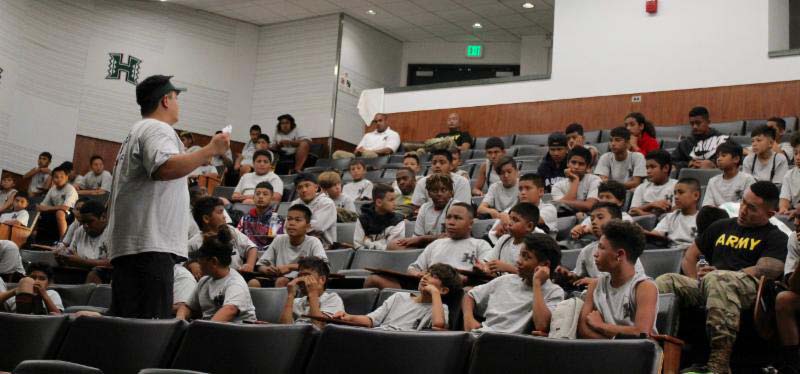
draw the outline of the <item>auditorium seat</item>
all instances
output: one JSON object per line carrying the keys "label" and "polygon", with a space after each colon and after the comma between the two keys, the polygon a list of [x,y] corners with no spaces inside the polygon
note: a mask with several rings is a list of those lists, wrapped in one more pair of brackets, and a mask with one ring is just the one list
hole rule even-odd
{"label": "auditorium seat", "polygon": [[368,250],[356,251],[349,270],[343,270],[338,273],[345,274],[365,274],[362,272],[352,270],[363,269],[367,267],[387,269],[397,271],[405,272],[410,264],[415,261],[423,249],[411,249],[409,250],[385,251],[374,251]]}
{"label": "auditorium seat", "polygon": [[532,156],[530,155],[540,156],[544,157],[548,153],[549,147],[533,146],[519,146],[515,148],[517,149],[516,156]]}
{"label": "auditorium seat", "polygon": [[[251,209],[253,209],[256,205],[239,203],[234,203],[233,205],[232,203],[231,211],[236,211],[241,213],[241,215],[248,215]],[[236,223],[238,222],[234,222],[234,224]]]}
{"label": "auditorium seat", "polygon": [[665,150],[673,150],[677,147],[680,142],[680,140],[674,139],[662,139],[661,142],[661,148]]}
{"label": "auditorium seat", "polygon": [[413,236],[415,225],[416,222],[414,221],[409,220],[405,220],[405,236],[406,238],[411,237]]}
{"label": "auditorium seat", "polygon": [[588,131],[584,132],[584,135],[585,143],[590,144],[594,144],[600,142],[601,134],[602,130],[596,130],[592,131]]}
{"label": "auditorium seat", "polygon": [[111,304],[111,286],[106,284],[98,285],[92,292],[86,304],[84,305],[77,305],[66,307],[65,312],[70,313],[74,313],[80,311],[93,311],[103,313],[109,309]]}
{"label": "auditorium seat", "polygon": [[599,155],[609,152],[609,142],[601,142],[593,145],[597,150]]}
{"label": "auditorium seat", "polygon": [[669,273],[679,273],[682,257],[683,250],[680,248],[670,248],[668,249],[661,249],[645,250],[640,257],[640,259],[647,275],[654,279],[661,275]]}
{"label": "auditorium seat", "polygon": [[744,121],[738,120],[740,121],[734,121],[717,123],[713,123],[709,126],[715,129],[724,135],[731,135],[735,136],[744,135],[745,125]]}
{"label": "auditorium seat", "polygon": [[556,240],[560,241],[569,238],[569,234],[571,229],[577,224],[577,220],[575,216],[569,216],[565,217],[559,217],[557,221],[557,229],[558,229],[557,233]]}
{"label": "auditorium seat", "polygon": [[376,288],[367,288],[365,289],[329,289],[326,291],[336,293],[341,297],[344,304],[345,310],[348,314],[364,315],[374,310],[376,301],[380,291]]}
{"label": "auditorium seat", "polygon": [[645,230],[652,231],[655,227],[657,223],[657,217],[651,213],[646,215],[632,217],[634,223],[636,223]]}
{"label": "auditorium seat", "polygon": [[234,192],[235,190],[235,186],[222,186],[220,185],[215,187],[212,193],[212,196],[224,198],[228,200],[231,200]]}
{"label": "auditorium seat", "polygon": [[715,176],[724,173],[719,169],[700,169],[682,168],[679,173],[678,176],[679,179],[686,178],[692,178],[697,179],[701,186],[707,186],[710,179]]}
{"label": "auditorium seat", "polygon": [[365,179],[366,179],[373,182],[381,177],[383,173],[383,169],[378,169],[374,170],[366,171],[365,175]]}
{"label": "auditorium seat", "polygon": [[288,325],[251,325],[219,323],[200,320],[196,320],[190,324],[172,363],[171,368],[193,370],[217,374],[262,373],[302,373],[314,340],[314,329],[310,324]]}
{"label": "auditorium seat", "polygon": [[[749,135],[752,131],[752,130],[759,126],[766,125],[768,119],[754,119],[743,121],[745,122],[743,135]],[[782,117],[786,123],[786,132],[791,133],[797,131],[797,117]]]}
{"label": "auditorium seat", "polygon": [[249,288],[250,294],[256,313],[256,320],[273,323],[278,323],[283,308],[287,297],[287,288]]}
{"label": "auditorium seat", "polygon": [[[463,332],[411,332],[389,331],[328,325],[321,333],[308,366],[307,374],[341,374],[381,373],[385,374],[402,373],[440,373],[445,374],[462,373],[466,370],[471,344],[470,334]],[[483,372],[497,372],[491,369]]]}
{"label": "auditorium seat", "polygon": [[582,249],[580,247],[579,249],[563,250],[561,252],[561,264],[562,266],[571,270],[574,270],[577,262],[578,257]]}
{"label": "auditorium seat", "polygon": [[[600,133],[600,137],[597,141],[597,144],[605,143],[608,144],[611,140],[611,132],[609,131],[602,131],[601,129]],[[621,124],[620,124],[619,126],[626,126]],[[613,126],[616,127],[618,126]]]}
{"label": "auditorium seat", "polygon": [[[102,370],[93,367],[60,360],[29,360],[22,363],[14,369],[13,374],[105,374]],[[108,373],[114,373],[113,371]]]}
{"label": "auditorium seat", "polygon": [[457,169],[465,171],[470,178],[471,178],[474,171],[474,164],[466,164],[459,166]]}
{"label": "auditorium seat", "polygon": [[547,146],[547,141],[550,134],[519,134],[515,137],[513,145],[528,145],[543,146]]}
{"label": "auditorium seat", "polygon": [[286,183],[288,184],[284,184],[284,187],[281,198],[281,202],[290,202],[294,200],[295,198],[295,191],[296,191],[295,187],[293,183]]}
{"label": "auditorium seat", "polygon": [[54,252],[38,250],[26,250],[22,249],[24,250],[20,250],[20,255],[22,259],[23,263],[44,263],[53,267],[59,266],[58,262],[56,261]]}
{"label": "auditorium seat", "polygon": [[495,219],[485,219],[483,220],[474,220],[472,227],[472,237],[475,238],[480,239],[487,235],[496,221]]}
{"label": "auditorium seat", "polygon": [[[337,242],[342,243],[353,244],[355,227],[356,223],[354,222],[348,222],[344,223],[336,223]],[[358,207],[355,208],[359,211]]]}
{"label": "auditorium seat", "polygon": [[671,293],[659,294],[658,305],[658,311],[656,325],[658,334],[673,336],[677,335],[678,320],[680,313],[677,302],[677,299],[675,295]]}
{"label": "auditorium seat", "polygon": [[89,300],[97,285],[89,283],[90,284],[68,285],[58,284],[52,285],[48,288],[57,291],[65,308],[73,306],[88,305]]}
{"label": "auditorium seat", "polygon": [[350,249],[338,249],[334,250],[329,250],[325,252],[327,256],[331,274],[340,270],[349,268],[350,263],[354,255],[354,250]]}
{"label": "auditorium seat", "polygon": [[575,340],[553,339],[529,336],[486,332],[480,335],[475,342],[469,368],[469,374],[496,373],[535,373],[539,374],[572,373],[654,373],[658,372],[659,364],[656,343],[645,339],[623,340]]}
{"label": "auditorium seat", "polygon": [[24,315],[9,313],[0,313],[0,331],[2,331],[2,338],[0,338],[0,371],[12,371],[21,361],[28,360],[49,359],[54,357],[68,326],[68,316],[64,315],[58,316],[44,316]]}
{"label": "auditorium seat", "polygon": [[[475,143],[472,149],[479,150],[485,150],[485,146],[486,142],[490,137],[479,137],[475,139]],[[505,147],[507,148],[514,144],[515,134],[510,134],[512,135],[496,136],[503,141]]]}
{"label": "auditorium seat", "polygon": [[675,125],[671,126],[659,126],[655,127],[656,131],[657,138],[666,139],[675,139],[679,140],[692,134],[692,130],[691,126],[687,125]]}
{"label": "auditorium seat", "polygon": [[486,153],[484,148],[480,148],[474,147],[471,154],[470,159],[475,160],[477,159],[484,160],[486,159]]}
{"label": "auditorium seat", "polygon": [[728,140],[732,142],[736,143],[744,147],[750,146],[752,143],[752,138],[748,135],[744,135],[746,136],[730,136]]}
{"label": "auditorium seat", "polygon": [[343,159],[339,159],[331,160],[330,169],[333,169],[341,171],[345,171],[349,169],[349,165],[352,160],[352,158],[341,158]]}

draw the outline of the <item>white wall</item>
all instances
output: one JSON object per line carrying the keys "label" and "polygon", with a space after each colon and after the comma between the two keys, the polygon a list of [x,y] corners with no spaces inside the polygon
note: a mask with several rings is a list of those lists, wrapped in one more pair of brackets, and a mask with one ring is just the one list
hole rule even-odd
{"label": "white wall", "polygon": [[800,56],[769,58],[768,2],[747,0],[660,1],[658,14],[651,16],[645,13],[643,3],[626,0],[589,1],[581,0],[560,0],[555,3],[553,62],[551,79],[546,80],[387,94],[384,108],[388,112],[397,112],[609,95],[793,80],[800,79]]}
{"label": "white wall", "polygon": [[[397,86],[400,82],[400,70],[397,63],[402,57],[402,42],[356,20],[346,16],[343,21],[342,38],[338,87],[334,137],[356,144],[360,141],[364,132],[365,124],[359,115],[356,107],[361,91],[365,89],[388,86]],[[346,81],[350,81],[350,87],[346,87]],[[345,84],[341,84],[344,78]]]}

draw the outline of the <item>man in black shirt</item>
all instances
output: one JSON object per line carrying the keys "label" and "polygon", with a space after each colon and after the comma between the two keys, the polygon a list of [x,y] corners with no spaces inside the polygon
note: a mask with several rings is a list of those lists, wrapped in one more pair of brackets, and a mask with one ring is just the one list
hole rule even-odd
{"label": "man in black shirt", "polygon": [[449,132],[436,134],[435,138],[442,138],[451,137],[453,140],[455,145],[459,147],[462,152],[470,149],[474,140],[468,132],[460,130],[460,116],[456,113],[450,113],[447,118],[447,123]]}
{"label": "man in black shirt", "polygon": [[[682,306],[705,306],[707,312],[706,326],[710,339],[710,354],[706,368],[697,367],[695,372],[729,373],[730,354],[738,332],[741,311],[752,307],[756,297],[759,278],[763,276],[773,280],[781,277],[787,253],[787,236],[768,221],[776,213],[780,190],[772,183],[765,181],[753,183],[744,194],[738,217],[715,222],[704,231],[687,250],[683,257],[682,268],[685,275],[666,274],[657,278],[656,283],[661,293],[674,293]],[[702,255],[709,265],[698,268],[697,263]]]}
{"label": "man in black shirt", "polygon": [[689,113],[689,123],[692,128],[692,135],[681,140],[677,147],[672,154],[673,165],[679,169],[684,167],[704,169],[712,169],[716,168],[717,147],[721,144],[728,140],[729,136],[721,134],[715,129],[710,127],[710,116],[708,110],[704,107],[694,107]]}

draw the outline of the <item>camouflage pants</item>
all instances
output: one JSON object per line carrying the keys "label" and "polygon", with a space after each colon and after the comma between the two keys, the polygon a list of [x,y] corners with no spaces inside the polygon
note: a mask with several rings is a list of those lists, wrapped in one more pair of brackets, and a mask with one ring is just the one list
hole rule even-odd
{"label": "camouflage pants", "polygon": [[[333,159],[352,158],[356,157],[355,153],[339,150],[333,153],[331,158]],[[379,156],[378,154],[372,151],[367,150],[361,153],[360,157],[365,158],[375,158]]]}

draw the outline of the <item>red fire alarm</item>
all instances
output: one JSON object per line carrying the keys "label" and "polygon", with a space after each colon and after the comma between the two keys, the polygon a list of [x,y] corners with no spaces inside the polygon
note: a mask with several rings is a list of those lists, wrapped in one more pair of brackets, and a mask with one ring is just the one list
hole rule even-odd
{"label": "red fire alarm", "polygon": [[646,0],[646,12],[652,14],[656,13],[657,12],[658,4],[658,0]]}

